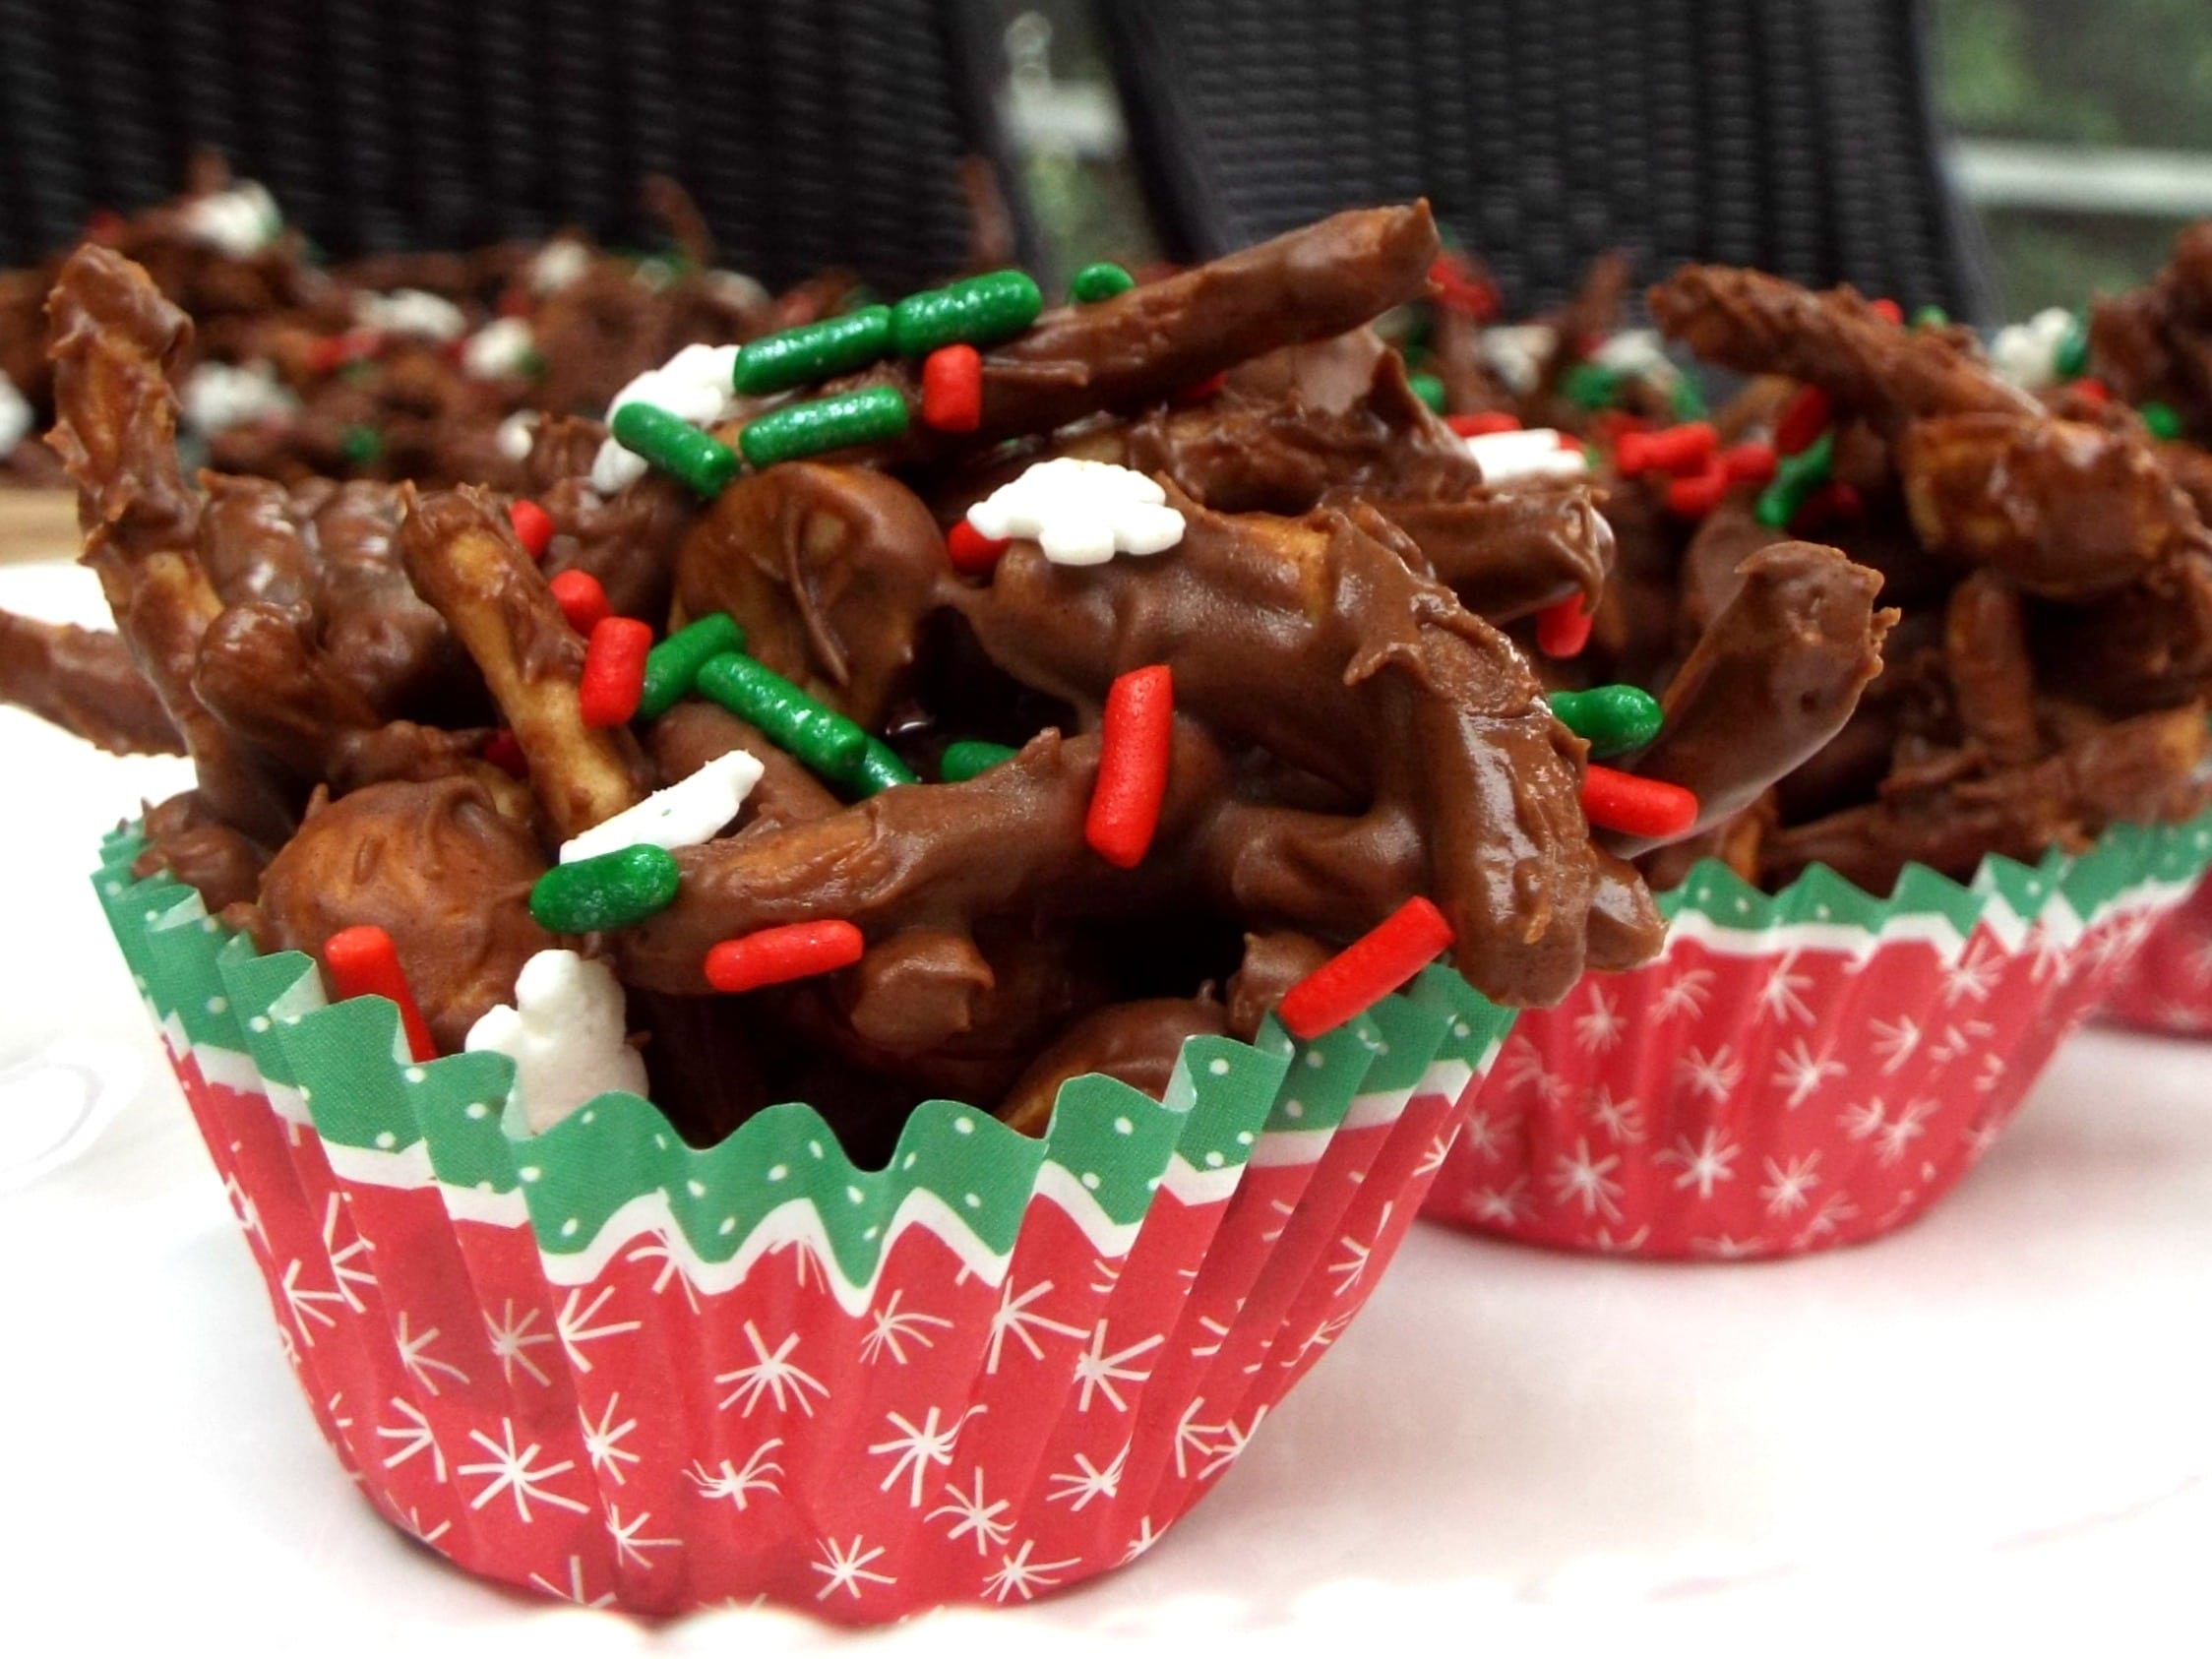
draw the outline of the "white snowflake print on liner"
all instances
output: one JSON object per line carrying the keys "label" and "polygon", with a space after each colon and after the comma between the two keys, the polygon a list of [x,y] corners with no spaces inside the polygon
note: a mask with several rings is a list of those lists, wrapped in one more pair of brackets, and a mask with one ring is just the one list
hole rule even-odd
{"label": "white snowflake print on liner", "polygon": [[363,293],[355,298],[354,317],[359,326],[389,335],[411,337],[442,343],[460,339],[467,331],[467,318],[459,306],[441,296],[419,289],[399,289],[385,293]]}
{"label": "white snowflake print on liner", "polygon": [[1468,452],[1480,466],[1484,482],[1493,483],[1527,477],[1579,477],[1588,471],[1588,460],[1580,444],[1568,439],[1563,444],[1562,433],[1548,427],[1473,435],[1462,440]]}
{"label": "white snowflake print on liner", "polygon": [[627,1040],[624,992],[610,967],[564,949],[533,954],[517,978],[516,1005],[496,1007],[480,1017],[466,1034],[465,1050],[505,1053],[516,1065],[515,1094],[532,1133],[544,1133],[591,1098],[618,1089],[645,1095],[648,1084],[643,1060]]}
{"label": "white snowflake print on liner", "polygon": [[1167,550],[1181,541],[1186,523],[1179,511],[1165,506],[1165,490],[1149,476],[1118,464],[1062,457],[1033,465],[967,511],[967,522],[979,533],[994,540],[1034,538],[1047,558],[1057,564],[1086,566],[1107,563],[1117,553],[1147,557]]}
{"label": "white snowflake print on liner", "polygon": [[[664,364],[636,377],[616,394],[605,413],[610,425],[617,410],[631,401],[652,404],[696,426],[712,426],[734,411],[736,404],[733,381],[738,345],[689,344],[677,352]],[[646,473],[647,461],[608,437],[594,458],[590,480],[592,489],[601,496],[612,496]]]}
{"label": "white snowflake print on liner", "polygon": [[243,179],[228,189],[210,193],[184,205],[179,215],[182,228],[190,238],[235,259],[246,259],[272,244],[282,231],[282,216],[272,195],[258,182]]}
{"label": "white snowflake print on liner", "polygon": [[468,337],[462,347],[461,359],[464,370],[475,379],[494,379],[524,373],[537,353],[529,322],[522,318],[502,317],[489,322]]}
{"label": "white snowflake print on liner", "polygon": [[711,761],[694,773],[647,796],[645,800],[570,839],[559,848],[559,863],[568,864],[645,843],[667,850],[703,844],[732,822],[765,769],[760,761],[738,749]]}

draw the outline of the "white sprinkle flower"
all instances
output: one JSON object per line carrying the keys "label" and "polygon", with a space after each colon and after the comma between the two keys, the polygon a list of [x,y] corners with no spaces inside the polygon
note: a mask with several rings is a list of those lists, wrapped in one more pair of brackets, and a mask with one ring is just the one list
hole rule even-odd
{"label": "white sprinkle flower", "polygon": [[2034,392],[2051,388],[2058,379],[2057,364],[2059,347],[2072,325],[2072,315],[2063,308],[2052,307],[2039,312],[2025,323],[2007,326],[1997,333],[1990,347],[1991,367],[1999,378],[2023,390]]}
{"label": "white sprinkle flower", "polygon": [[0,371],[0,458],[14,450],[31,432],[34,424],[34,411],[5,371]]}
{"label": "white sprinkle flower", "polygon": [[414,337],[442,343],[460,338],[467,330],[466,316],[456,303],[422,289],[400,289],[386,293],[365,292],[356,297],[354,308],[355,320],[361,327],[389,335]]}
{"label": "white sprinkle flower", "polygon": [[210,360],[197,364],[181,386],[179,397],[182,415],[187,427],[208,438],[231,427],[291,413],[297,406],[297,399],[278,380],[272,364],[262,359],[240,366]]}
{"label": "white sprinkle flower", "polygon": [[520,461],[527,459],[534,444],[539,417],[535,411],[522,409],[504,419],[496,430],[495,443],[501,455],[512,461]]}
{"label": "white sprinkle flower", "polygon": [[558,292],[582,277],[590,266],[589,250],[574,238],[562,237],[548,242],[532,259],[528,268],[527,278],[532,291],[541,296]]}
{"label": "white sprinkle flower", "polygon": [[760,761],[738,749],[713,760],[689,776],[655,792],[637,805],[582,832],[562,845],[558,861],[565,864],[645,843],[668,850],[707,842],[737,816],[740,807],[765,770]]}
{"label": "white sprinkle flower", "polygon": [[765,310],[773,304],[773,297],[759,280],[743,273],[725,270],[713,270],[707,274],[706,283],[709,291],[721,302],[741,310]]}
{"label": "white sprinkle flower", "polygon": [[[609,423],[622,405],[636,401],[653,404],[692,424],[706,428],[727,417],[736,407],[733,381],[738,345],[687,345],[661,366],[638,376],[618,392],[605,412]],[[646,473],[647,461],[608,437],[595,457],[590,480],[593,490],[601,496],[611,496]]]}
{"label": "white sprinkle flower", "polygon": [[505,1053],[516,1065],[515,1090],[532,1133],[542,1133],[597,1095],[619,1089],[645,1094],[648,1083],[642,1058],[626,1040],[625,1000],[619,980],[606,964],[558,948],[534,953],[518,976],[515,1006],[494,1007],[477,1020],[464,1039],[466,1051]]}
{"label": "white sprinkle flower", "polygon": [[1560,433],[1552,428],[1541,428],[1481,434],[1463,439],[1468,452],[1480,466],[1484,481],[1492,483],[1526,477],[1574,477],[1588,472],[1587,459],[1579,444],[1562,448]]}
{"label": "white sprinkle flower", "polygon": [[480,379],[494,379],[524,372],[535,354],[534,338],[529,323],[522,318],[503,317],[492,321],[470,335],[462,347],[462,364],[467,374]]}
{"label": "white sprinkle flower", "polygon": [[1533,323],[1494,327],[1482,331],[1479,343],[1481,353],[1489,369],[1516,395],[1526,396],[1537,389],[1545,363],[1558,345],[1558,334],[1549,324]]}
{"label": "white sprinkle flower", "polygon": [[1654,329],[1622,330],[1604,340],[1590,356],[1591,361],[1626,378],[1642,380],[1656,386],[1671,386],[1679,377],[1676,367],[1666,354],[1660,336]]}
{"label": "white sprinkle flower", "polygon": [[185,204],[179,215],[186,235],[232,258],[245,260],[273,243],[283,228],[280,213],[267,190],[257,182],[244,179],[228,189],[210,193]]}
{"label": "white sprinkle flower", "polygon": [[1071,566],[1107,563],[1117,552],[1142,556],[1162,552],[1180,543],[1186,526],[1181,513],[1166,506],[1164,489],[1150,477],[1119,464],[1064,457],[1035,464],[968,510],[967,522],[980,533],[995,540],[1033,537],[1050,561]]}

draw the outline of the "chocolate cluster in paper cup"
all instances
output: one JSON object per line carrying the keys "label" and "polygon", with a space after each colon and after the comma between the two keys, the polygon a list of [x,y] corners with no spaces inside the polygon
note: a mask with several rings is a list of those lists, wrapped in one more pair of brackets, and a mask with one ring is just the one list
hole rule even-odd
{"label": "chocolate cluster in paper cup", "polygon": [[1426,1214],[1494,1235],[1567,1250],[1665,1259],[1721,1260],[1790,1256],[1877,1238],[1924,1213],[1986,1153],[2066,1033],[2095,1009],[2117,974],[2212,863],[2212,813],[2182,826],[2109,829],[2084,855],[2052,854],[2033,867],[1992,856],[1964,887],[1921,866],[1908,866],[1889,898],[1877,898],[1818,866],[1773,896],[1709,862],[1660,901],[1671,922],[1664,953],[1629,973],[1587,975],[1560,1007],[1524,1014],[1509,1034],[1429,1196]]}
{"label": "chocolate cluster in paper cup", "polygon": [[840,1621],[872,1624],[945,1602],[1020,1603],[1137,1560],[1233,1464],[1274,1405],[1358,1312],[1402,1238],[1510,1019],[1441,966],[1331,1034],[1298,1044],[1270,1020],[1256,1043],[1191,1038],[1162,1104],[1095,1075],[1070,1082],[1041,1140],[951,1102],[920,1107],[884,1171],[855,1171],[813,1107],[774,1106],[710,1150],[688,1148],[645,1100],[609,1093],[535,1137],[509,1104],[511,1063],[487,1053],[411,1063],[392,1004],[374,997],[329,1005],[311,959],[225,935],[187,887],[129,875],[139,842],[124,832],[104,846],[96,887],[265,1277],[281,1342],[323,1437],[380,1513],[473,1573],[582,1602],[662,1614],[762,1596]]}

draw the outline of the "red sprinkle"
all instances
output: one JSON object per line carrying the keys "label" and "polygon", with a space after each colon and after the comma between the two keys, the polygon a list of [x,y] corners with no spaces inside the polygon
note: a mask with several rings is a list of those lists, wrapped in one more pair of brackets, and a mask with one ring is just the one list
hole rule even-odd
{"label": "red sprinkle", "polygon": [[830,972],[857,962],[864,952],[864,938],[858,927],[845,920],[824,920],[771,927],[716,944],[706,952],[703,969],[709,986],[721,993],[737,993]]}
{"label": "red sprinkle", "polygon": [[1155,831],[1168,777],[1174,707],[1172,677],[1167,665],[1153,665],[1122,674],[1112,682],[1104,707],[1099,767],[1085,821],[1085,840],[1099,855],[1118,868],[1132,869],[1143,859]]}
{"label": "red sprinkle", "polygon": [[511,729],[500,728],[488,739],[481,753],[481,759],[520,780],[526,780],[528,772],[527,760],[515,733]]}
{"label": "red sprinkle", "polygon": [[928,353],[921,370],[921,415],[927,426],[946,432],[971,432],[980,425],[982,406],[980,355],[975,346],[958,342]]}
{"label": "red sprinkle", "polygon": [[2090,403],[2100,405],[2110,402],[2111,392],[2100,380],[2093,378],[2081,378],[2066,384],[2064,390],[2073,396]]}
{"label": "red sprinkle", "polygon": [[96,210],[89,216],[82,231],[84,239],[106,245],[113,245],[119,241],[125,227],[123,217],[112,210]]}
{"label": "red sprinkle", "polygon": [[1675,477],[1668,484],[1665,497],[1667,509],[1677,516],[1688,519],[1700,519],[1712,512],[1724,495],[1732,480],[1728,469],[1720,459],[1714,458],[1699,471]]}
{"label": "red sprinkle", "polygon": [[1779,455],[1789,456],[1798,454],[1811,447],[1831,422],[1830,400],[1819,387],[1808,385],[1801,388],[1777,421],[1772,445]]}
{"label": "red sprinkle", "polygon": [[525,498],[513,501],[508,510],[511,524],[519,540],[533,560],[542,560],[554,530],[553,522],[548,514],[537,504]]}
{"label": "red sprinkle", "polygon": [[518,282],[509,284],[500,294],[496,307],[499,316],[512,318],[529,318],[535,307],[535,298],[525,285]]}
{"label": "red sprinkle", "polygon": [[1771,480],[1777,471],[1778,463],[1775,449],[1771,444],[1758,441],[1747,441],[1722,452],[1719,459],[1732,481],[1762,484]]}
{"label": "red sprinkle", "polygon": [[1677,785],[1593,764],[1587,768],[1580,801],[1590,825],[1640,838],[1662,840],[1681,836],[1696,823],[1699,807],[1695,794]]}
{"label": "red sprinkle", "polygon": [[1651,430],[1651,421],[1619,408],[1608,408],[1597,411],[1589,421],[1590,436],[1602,445],[1617,446],[1626,436],[1645,434]]}
{"label": "red sprinkle", "polygon": [[983,575],[991,572],[1011,542],[985,536],[964,519],[955,522],[946,533],[948,557],[955,570],[965,575]]}
{"label": "red sprinkle", "polygon": [[1882,297],[1869,302],[1870,310],[1885,321],[1893,325],[1902,325],[1904,318],[1902,307],[1894,298]]}
{"label": "red sprinkle", "polygon": [[1650,433],[1624,432],[1617,442],[1615,454],[1616,466],[1624,475],[1632,476],[1656,469],[1678,474],[1701,472],[1717,450],[1717,433],[1711,423],[1702,421],[1681,424]]}
{"label": "red sprinkle", "polygon": [[1309,1041],[1355,1017],[1406,982],[1454,942],[1453,929],[1428,898],[1417,896],[1406,901],[1384,921],[1291,987],[1277,1007],[1277,1016],[1294,1037]]}
{"label": "red sprinkle", "polygon": [[1539,650],[1549,657],[1564,658],[1577,656],[1587,645],[1594,620],[1593,616],[1585,607],[1583,594],[1576,592],[1538,611],[1536,617],[1536,637]]}
{"label": "red sprinkle", "polygon": [[1437,303],[1445,309],[1467,316],[1478,322],[1487,322],[1498,314],[1501,302],[1494,286],[1475,275],[1463,257],[1447,252],[1437,255],[1428,273]]}
{"label": "red sprinkle", "polygon": [[1446,416],[1446,423],[1452,432],[1462,437],[1474,437],[1521,429],[1521,421],[1509,412],[1499,410]]}
{"label": "red sprinkle", "polygon": [[571,628],[580,635],[588,638],[598,623],[612,615],[611,606],[600,583],[586,572],[570,570],[553,577],[549,584],[550,591],[566,617]]}
{"label": "red sprinkle", "polygon": [[609,616],[595,624],[589,636],[579,685],[580,711],[586,727],[613,727],[631,720],[642,697],[646,657],[654,642],[650,626],[637,619]]}
{"label": "red sprinkle", "polygon": [[309,371],[320,374],[333,373],[354,360],[373,355],[381,344],[381,338],[373,331],[357,330],[336,336],[324,337],[313,341],[308,348],[306,360]]}
{"label": "red sprinkle", "polygon": [[1863,503],[1858,491],[1848,483],[1833,480],[1821,486],[1806,499],[1788,524],[1792,535],[1805,535],[1819,528],[1832,519],[1857,520],[1863,512]]}
{"label": "red sprinkle", "polygon": [[419,1063],[436,1059],[438,1051],[400,965],[393,940],[384,929],[370,924],[345,928],[330,936],[323,948],[324,961],[338,1000],[367,995],[381,995],[396,1003],[411,1056]]}
{"label": "red sprinkle", "polygon": [[1176,396],[1175,401],[1185,404],[1202,402],[1214,397],[1223,389],[1226,379],[1226,371],[1219,371],[1193,385]]}

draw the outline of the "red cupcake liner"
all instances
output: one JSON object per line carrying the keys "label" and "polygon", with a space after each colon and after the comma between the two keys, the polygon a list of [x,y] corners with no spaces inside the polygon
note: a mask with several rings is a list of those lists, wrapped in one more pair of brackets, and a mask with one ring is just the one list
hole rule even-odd
{"label": "red cupcake liner", "polygon": [[495,1055],[409,1063],[392,1005],[371,997],[325,1007],[313,963],[223,938],[190,892],[160,878],[132,884],[125,838],[111,843],[99,889],[269,1291],[279,1339],[325,1440],[379,1513],[472,1573],[580,1602],[662,1614],[765,1597],[845,1623],[878,1623],[944,1602],[1023,1602],[1137,1559],[1233,1464],[1275,1404],[1355,1316],[1402,1239],[1509,1020],[1443,969],[1319,1041],[1193,1039],[1164,1105],[1096,1076],[1070,1084],[1041,1142],[960,1106],[924,1105],[884,1172],[853,1171],[811,1107],[771,1107],[712,1151],[687,1149],[636,1096],[604,1095],[546,1135],[530,1137],[506,1101],[512,1071]]}
{"label": "red cupcake liner", "polygon": [[2119,965],[2099,1013],[2106,1020],[2141,1030],[2167,1035],[2196,1037],[2212,1035],[2212,882],[2206,882],[2161,920],[2132,956]]}
{"label": "red cupcake liner", "polygon": [[1674,1260],[1781,1258],[1876,1239],[1928,1211],[1988,1150],[2064,1036],[2093,1011],[2144,941],[2190,890],[2212,852],[2212,818],[2178,827],[2114,830],[2078,859],[2055,854],[2036,870],[1994,858],[1963,888],[1920,867],[1908,870],[1891,899],[1878,900],[1819,869],[1771,899],[1708,863],[1661,902],[1673,915],[1664,953],[1637,971],[1586,977],[1560,1007],[1524,1014],[1509,1036],[1431,1192],[1424,1214],[1490,1234],[1565,1250]]}

